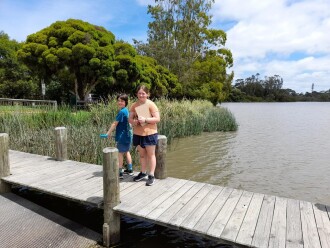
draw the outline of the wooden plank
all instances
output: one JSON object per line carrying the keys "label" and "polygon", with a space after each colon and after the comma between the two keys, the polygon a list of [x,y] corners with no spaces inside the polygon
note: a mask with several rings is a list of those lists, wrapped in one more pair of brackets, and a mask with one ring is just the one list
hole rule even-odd
{"label": "wooden plank", "polygon": [[252,244],[253,237],[257,223],[263,200],[264,196],[263,194],[255,193],[254,193],[252,197],[251,201],[245,216],[238,234],[236,239],[236,243],[241,244],[248,246]]}
{"label": "wooden plank", "polygon": [[197,211],[197,207],[200,203],[207,196],[213,187],[212,185],[206,184],[205,184],[199,192],[185,205],[172,217],[170,221],[171,225],[179,227],[186,218]]}
{"label": "wooden plank", "polygon": [[237,236],[247,211],[253,195],[253,193],[251,192],[244,191],[232,214],[225,227],[222,233],[221,234],[220,238],[234,242],[235,242]]}
{"label": "wooden plank", "polygon": [[170,219],[188,203],[198,192],[205,184],[203,183],[196,183],[176,201],[164,212],[157,218],[157,221],[161,221],[160,222],[172,224],[173,223],[169,223]]}
{"label": "wooden plank", "polygon": [[317,226],[316,226],[313,208],[312,204],[308,202],[302,201],[300,201],[300,210],[301,214],[302,230],[303,234],[304,248],[319,248],[321,247],[320,242],[318,236]]}
{"label": "wooden plank", "polygon": [[160,204],[147,215],[146,218],[153,220],[157,219],[162,213],[163,213],[180,198],[194,185],[197,183],[189,180],[186,184],[181,187],[171,195],[172,196],[168,198]]}
{"label": "wooden plank", "polygon": [[303,239],[302,235],[301,222],[300,209],[299,202],[298,200],[288,199],[287,202],[287,228],[286,237],[287,235],[286,242],[286,248],[303,248]]}
{"label": "wooden plank", "polygon": [[[82,189],[82,180],[88,180],[85,178],[90,177],[90,174],[88,174],[84,173],[79,179],[75,178],[70,181],[67,181],[61,184],[57,185],[53,184],[46,187],[42,187],[34,186],[33,188],[39,189],[40,190],[44,190],[45,192],[49,192],[56,195],[65,195],[66,193],[71,195],[72,193],[78,191],[79,193]],[[84,178],[86,179],[81,179]]]}
{"label": "wooden plank", "polygon": [[[49,190],[45,189],[45,190],[53,195],[61,196],[65,198],[70,199],[77,201],[86,201],[86,199],[92,197],[91,195],[84,198],[77,197],[78,194],[89,190],[89,185],[77,185],[77,187],[72,188],[70,187],[61,189],[53,190]],[[99,187],[100,191],[102,189],[102,185],[100,182]]]}
{"label": "wooden plank", "polygon": [[78,195],[80,195],[85,192],[90,192],[91,190],[93,191],[96,189],[94,188],[103,189],[103,178],[90,178],[85,181],[86,182],[81,182],[79,187],[75,188],[70,195],[71,195],[71,197],[77,198]]}
{"label": "wooden plank", "polygon": [[199,233],[206,234],[208,230],[212,224],[218,214],[230,195],[232,193],[233,189],[225,187],[217,197],[212,203],[208,209],[204,214],[199,220],[193,228],[193,230]]}
{"label": "wooden plank", "polygon": [[259,217],[254,235],[252,242],[252,245],[256,247],[268,247],[270,233],[272,221],[275,202],[275,196],[273,196],[265,195],[263,201]]}
{"label": "wooden plank", "polygon": [[286,218],[287,200],[286,198],[276,197],[275,200],[275,205],[272,224],[271,229],[269,243],[269,248],[278,248],[285,247],[286,245]]}
{"label": "wooden plank", "polygon": [[156,199],[149,203],[145,206],[136,212],[137,215],[145,218],[149,213],[164,201],[170,197],[174,193],[182,187],[189,182],[188,180],[180,179],[178,183],[175,184],[175,187],[172,187],[168,190],[159,195]]}
{"label": "wooden plank", "polygon": [[[100,201],[103,201],[103,187],[101,186],[100,188],[96,189],[92,192],[90,190],[81,194],[75,196],[75,198],[81,201],[90,202],[90,199],[95,198],[99,198]],[[94,204],[94,201],[93,202]]]}
{"label": "wooden plank", "polygon": [[17,166],[11,169],[11,173],[14,175],[22,175],[20,174],[28,175],[33,174],[37,172],[38,174],[38,171],[43,169],[47,169],[51,166],[57,167],[56,166],[59,164],[54,160],[39,160],[41,161],[35,160],[25,160],[15,165]]}
{"label": "wooden plank", "polygon": [[9,149],[9,153],[10,161],[19,161],[24,160],[28,158],[33,159],[38,159],[42,158],[45,159],[50,158],[52,157],[37,154],[33,154],[29,153],[21,152],[10,150]]}
{"label": "wooden plank", "polygon": [[16,170],[16,168],[19,168],[23,166],[27,167],[31,167],[32,168],[38,165],[37,163],[33,163],[35,160],[35,162],[48,161],[55,161],[53,158],[49,157],[28,158],[14,159],[13,160],[11,156],[10,159],[10,167]]}
{"label": "wooden plank", "polygon": [[133,191],[140,187],[144,187],[146,183],[145,181],[141,181],[137,182],[132,181],[131,186],[127,188],[123,189],[125,190],[120,190],[120,196],[123,197],[127,194],[128,194]]}
{"label": "wooden plank", "polygon": [[313,207],[318,232],[322,247],[330,247],[330,222],[326,206],[321,204],[314,204]]}
{"label": "wooden plank", "polygon": [[125,182],[120,182],[120,191],[126,190],[125,189],[130,187],[134,185],[135,182],[132,180],[128,182],[123,181]]}
{"label": "wooden plank", "polygon": [[86,175],[86,176],[80,178],[80,180],[75,183],[72,184],[71,183],[69,187],[67,184],[61,185],[58,187],[52,187],[48,189],[48,192],[52,192],[56,194],[63,195],[67,195],[71,197],[69,198],[75,198],[74,196],[78,194],[80,192],[82,192],[87,189],[98,181],[101,189],[102,185],[102,180],[99,178],[91,178],[90,175]]}
{"label": "wooden plank", "polygon": [[130,214],[134,214],[142,208],[149,204],[155,200],[162,194],[168,190],[173,187],[175,187],[175,184],[180,181],[177,179],[172,178],[168,178],[166,179],[158,180],[156,185],[155,183],[152,187],[146,187],[142,190],[139,191],[135,196],[133,191],[132,194],[128,194],[123,197],[121,197],[121,204],[120,204],[113,209],[119,211],[122,213]]}
{"label": "wooden plank", "polygon": [[[52,184],[47,186],[48,189],[52,191],[59,191],[63,189],[71,188],[75,188],[78,187],[85,182],[93,178],[94,178],[93,171],[91,170],[84,170],[82,174],[78,177],[70,178],[72,179],[68,181],[64,181],[60,184]],[[104,180],[101,178],[99,178],[99,180]]]}
{"label": "wooden plank", "polygon": [[211,236],[219,238],[225,227],[235,208],[243,192],[244,191],[240,190],[234,189],[228,198],[218,214],[211,225],[207,231],[207,234]]}
{"label": "wooden plank", "polygon": [[61,173],[59,173],[58,177],[52,178],[47,179],[49,180],[43,180],[39,182],[32,183],[31,186],[35,186],[41,188],[46,188],[54,186],[61,185],[67,182],[71,182],[71,180],[75,179],[87,174],[90,175],[90,172],[85,169],[86,168],[81,167],[74,170],[64,171]]}
{"label": "wooden plank", "polygon": [[137,193],[136,192],[132,192],[123,196],[120,197],[123,203],[124,204],[120,204],[120,209],[125,209],[125,212],[133,212],[134,214],[134,210],[138,210],[142,207],[151,202],[156,198],[162,193],[170,188],[178,181],[173,178],[166,178],[168,179],[159,180],[151,187],[145,187],[145,189],[141,190]]}
{"label": "wooden plank", "polygon": [[182,223],[181,222],[180,228],[188,230],[192,230],[195,225],[197,224],[200,219],[206,212],[224,188],[219,186],[215,186],[213,185],[210,190],[209,192],[197,206],[192,213],[187,216]]}
{"label": "wooden plank", "polygon": [[[16,183],[24,185],[29,185],[29,184],[37,182],[37,181],[46,180],[51,177],[56,176],[56,173],[67,169],[64,167],[57,167],[52,165],[54,164],[49,164],[48,168],[46,167],[38,170],[34,172],[18,175],[15,175],[9,176],[3,179],[5,180],[12,183]],[[52,163],[57,163],[55,162],[54,162]]]}

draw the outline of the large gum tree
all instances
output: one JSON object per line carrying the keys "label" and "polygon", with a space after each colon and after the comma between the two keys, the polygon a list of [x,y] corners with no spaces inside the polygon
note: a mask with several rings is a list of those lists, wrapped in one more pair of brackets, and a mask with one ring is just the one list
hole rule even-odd
{"label": "large gum tree", "polygon": [[44,79],[46,83],[51,81],[52,77],[61,77],[64,73],[72,78],[72,82],[71,89],[79,99],[86,100],[90,92],[101,82],[110,82],[113,80],[112,75],[114,67],[114,50],[115,36],[104,28],[87,23],[80,20],[70,19],[66,21],[58,21],[36,33],[29,35],[24,45],[18,52],[18,56],[40,79]]}
{"label": "large gum tree", "polygon": [[208,14],[215,0],[155,0],[155,6],[148,5],[148,12],[154,20],[148,24],[148,39],[146,44],[135,40],[135,44],[139,53],[154,58],[159,63],[168,69],[177,76],[179,81],[183,86],[184,95],[189,98],[202,98],[210,100],[215,104],[225,99],[229,95],[233,73],[227,73],[227,69],[233,66],[233,59],[230,50],[225,48],[226,38],[226,34],[223,30],[210,28],[212,16]]}

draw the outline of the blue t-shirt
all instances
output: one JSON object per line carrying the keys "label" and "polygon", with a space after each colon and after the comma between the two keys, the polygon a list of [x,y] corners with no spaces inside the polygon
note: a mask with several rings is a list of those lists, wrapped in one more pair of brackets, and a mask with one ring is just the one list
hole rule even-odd
{"label": "blue t-shirt", "polygon": [[125,107],[126,108],[122,108],[118,113],[116,117],[116,121],[118,121],[118,123],[116,127],[116,134],[115,138],[116,142],[126,144],[131,142],[131,130],[130,126],[128,122],[129,113],[127,108]]}

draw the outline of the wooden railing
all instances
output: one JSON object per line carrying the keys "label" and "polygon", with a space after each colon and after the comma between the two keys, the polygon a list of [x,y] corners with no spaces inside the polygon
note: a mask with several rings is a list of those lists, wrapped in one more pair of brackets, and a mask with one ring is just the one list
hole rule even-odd
{"label": "wooden railing", "polygon": [[26,106],[36,108],[42,108],[51,109],[57,110],[57,101],[51,100],[39,100],[21,99],[2,98],[0,98],[0,105],[3,106]]}

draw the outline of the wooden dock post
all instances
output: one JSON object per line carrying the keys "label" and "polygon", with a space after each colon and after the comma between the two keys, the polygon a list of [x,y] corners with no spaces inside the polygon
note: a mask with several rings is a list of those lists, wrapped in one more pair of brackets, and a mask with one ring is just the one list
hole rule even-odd
{"label": "wooden dock post", "polygon": [[167,178],[166,160],[167,142],[167,137],[163,135],[158,135],[158,143],[156,147],[156,161],[155,178],[159,179],[163,179]]}
{"label": "wooden dock post", "polygon": [[7,133],[0,133],[0,193],[4,193],[12,191],[10,185],[1,180],[2,177],[5,177],[10,175],[9,155],[9,137]]}
{"label": "wooden dock post", "polygon": [[55,130],[55,143],[56,141],[55,148],[56,160],[61,161],[67,160],[68,159],[67,152],[67,131],[65,127],[56,127]]}
{"label": "wooden dock post", "polygon": [[114,212],[112,208],[116,206],[120,203],[120,199],[119,192],[120,194],[119,181],[118,154],[118,149],[113,147],[108,147],[103,149],[103,187],[104,209],[104,214],[103,237],[103,244],[105,248],[120,242],[120,214]]}

